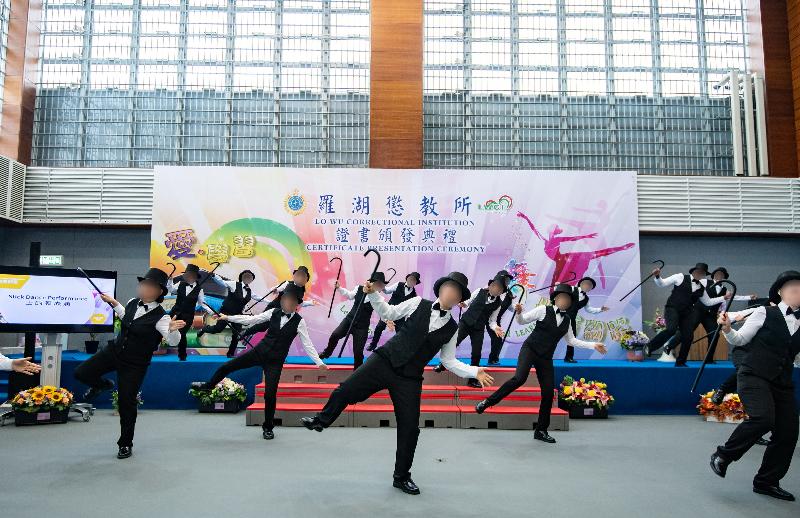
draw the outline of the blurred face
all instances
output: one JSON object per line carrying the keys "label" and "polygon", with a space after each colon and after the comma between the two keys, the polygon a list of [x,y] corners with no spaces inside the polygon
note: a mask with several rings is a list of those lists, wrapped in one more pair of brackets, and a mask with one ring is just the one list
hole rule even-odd
{"label": "blurred face", "polygon": [[461,302],[462,296],[462,292],[460,286],[456,283],[452,281],[446,281],[439,289],[439,298],[441,309],[450,309]]}
{"label": "blurred face", "polygon": [[706,273],[699,269],[697,269],[693,271],[691,275],[694,279],[699,280],[700,280],[706,277]]}
{"label": "blurred face", "polygon": [[309,279],[307,275],[303,271],[299,270],[293,274],[293,281],[295,285],[300,286],[305,286]]}
{"label": "blurred face", "polygon": [[567,310],[570,306],[572,302],[572,297],[568,294],[562,293],[558,293],[554,300],[554,305],[563,311],[563,310]]}
{"label": "blurred face", "polygon": [[375,282],[372,282],[373,287],[376,292],[384,291],[386,284],[378,281],[373,281]]}
{"label": "blurred face", "polygon": [[242,276],[242,282],[247,285],[248,285],[253,282],[254,278],[254,276],[248,273],[247,273]]}
{"label": "blurred face", "polygon": [[417,284],[416,278],[412,276],[408,276],[407,278],[406,276],[405,284],[409,287],[415,287]]}
{"label": "blurred face", "polygon": [[137,297],[141,299],[145,303],[154,301],[160,297],[162,293],[161,287],[156,283],[147,279],[145,279],[137,284]]}
{"label": "blurred face", "polygon": [[500,295],[505,291],[505,287],[500,282],[494,281],[489,284],[488,291],[491,296],[496,297]]}
{"label": "blurred face", "polygon": [[800,307],[800,281],[795,280],[785,283],[779,291],[779,294],[783,302],[793,309]]}
{"label": "blurred face", "polygon": [[189,284],[193,284],[198,280],[198,276],[196,274],[192,273],[185,273],[181,276],[185,282]]}
{"label": "blurred face", "polygon": [[726,279],[723,273],[721,272],[716,272],[713,277],[713,281],[716,282]]}
{"label": "blurred face", "polygon": [[298,300],[295,296],[291,295],[281,297],[280,303],[282,310],[286,313],[294,313],[296,310],[299,304]]}
{"label": "blurred face", "polygon": [[593,288],[594,287],[592,282],[587,280],[584,280],[580,285],[581,290],[585,292],[586,293],[590,292]]}

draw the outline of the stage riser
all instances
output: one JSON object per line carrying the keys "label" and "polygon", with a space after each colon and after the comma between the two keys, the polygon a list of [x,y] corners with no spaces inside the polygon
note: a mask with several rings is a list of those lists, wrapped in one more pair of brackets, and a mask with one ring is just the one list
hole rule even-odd
{"label": "stage riser", "polygon": [[[473,406],[484,399],[483,397],[465,397],[461,395],[457,396],[446,397],[436,396],[435,397],[423,395],[422,399],[423,403],[442,405],[462,405]],[[295,394],[289,395],[278,393],[277,400],[282,402],[295,403],[324,404],[329,397],[329,394],[317,393],[298,395]],[[541,401],[541,396],[533,396],[507,397],[501,402],[499,406],[519,406],[523,407],[538,406]],[[390,404],[391,401],[388,395],[376,395],[359,404]],[[255,403],[264,403],[263,391],[256,391]],[[554,396],[553,401],[557,404],[557,397]]]}
{"label": "stage riser", "polygon": [[[338,384],[344,381],[352,374],[353,370],[348,368],[344,369],[339,368],[324,370],[303,366],[306,368],[290,368],[287,364],[281,372],[280,383],[309,383]],[[429,368],[423,373],[423,384],[434,385],[448,385],[465,386],[466,380],[448,371],[438,373]],[[488,372],[494,379],[494,386],[500,386],[514,375],[514,369],[504,368],[488,368]],[[538,381],[533,370],[523,386],[528,387],[538,387]]]}
{"label": "stage riser", "polygon": [[[538,419],[538,415],[511,415],[507,414],[497,415],[492,414],[462,413],[460,427],[466,429],[489,429],[512,430],[532,430]],[[569,415],[552,414],[549,430],[569,431]]]}

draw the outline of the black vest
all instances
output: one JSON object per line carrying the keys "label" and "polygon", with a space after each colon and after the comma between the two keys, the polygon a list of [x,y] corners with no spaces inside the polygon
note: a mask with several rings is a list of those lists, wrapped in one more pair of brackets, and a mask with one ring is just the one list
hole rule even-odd
{"label": "black vest", "polygon": [[363,291],[363,286],[358,286],[353,305],[348,314],[346,315],[345,320],[351,321],[355,318],[352,327],[355,329],[361,329],[368,328],[373,311],[372,303],[367,302],[365,305],[364,302],[366,295]]}
{"label": "black vest", "polygon": [[[187,326],[190,326],[194,315],[201,287],[198,281],[192,290],[187,292],[187,285],[185,282],[181,281],[176,291],[176,300],[169,314],[187,318]],[[192,318],[188,318],[190,314]]]}
{"label": "black vest", "polygon": [[584,294],[584,300],[579,300],[579,287],[573,287],[572,302],[571,306],[567,310],[567,314],[572,321],[576,321],[579,310],[587,306],[589,302],[588,294]]}
{"label": "black vest", "polygon": [[241,314],[246,305],[251,299],[251,292],[250,288],[245,286],[242,282],[236,282],[236,289],[228,292],[222,303],[220,313],[228,315],[234,315]]}
{"label": "black vest", "polygon": [[[280,309],[280,297],[282,292],[280,290],[277,296],[271,301],[267,304],[266,309]],[[305,286],[300,287],[295,285],[301,294],[301,298],[304,297],[305,291]],[[293,281],[287,281],[290,283],[294,285]]]}
{"label": "black vest", "polygon": [[[119,335],[114,343],[115,350],[120,357],[132,363],[149,364],[153,353],[157,349],[163,338],[160,332],[156,329],[155,325],[167,312],[159,305],[154,309],[144,314],[139,319],[134,319],[140,299],[136,298],[128,303],[125,308],[125,313],[121,321],[121,329]],[[156,304],[154,301],[149,304]]]}
{"label": "black vest", "polygon": [[763,325],[748,344],[741,347],[744,353],[741,363],[741,370],[755,375],[780,385],[787,386],[793,386],[792,376],[794,358],[800,351],[800,330],[790,335],[783,313],[778,306],[766,307],[766,318]]}
{"label": "black vest", "polygon": [[536,323],[534,329],[524,342],[522,347],[527,347],[534,351],[540,357],[546,359],[552,359],[558,343],[561,338],[565,336],[569,328],[570,322],[569,314],[565,315],[560,325],[556,325],[556,313],[553,306],[546,306],[546,314],[544,318]]}
{"label": "black vest", "polygon": [[[412,288],[411,292],[407,295],[405,291],[406,286],[405,283],[399,283],[396,290],[392,294],[388,302],[389,305],[397,305],[401,303],[411,299],[417,296],[415,288]],[[395,325],[395,331],[404,324],[407,319],[400,319],[394,321]]]}
{"label": "black vest", "polygon": [[266,359],[277,360],[282,362],[287,357],[292,343],[297,334],[297,330],[302,317],[296,312],[286,323],[283,327],[279,326],[282,316],[282,311],[278,309],[273,311],[269,321],[269,326],[266,334],[259,343],[257,347],[262,353]]}
{"label": "black vest", "polygon": [[[703,312],[715,315],[718,313],[722,303],[716,304],[712,306],[706,306],[702,303],[697,305],[699,310]],[[712,290],[710,283],[706,290],[708,297],[713,298],[724,296],[727,292],[726,286],[721,286],[721,290],[717,294],[715,289]]]}
{"label": "black vest", "polygon": [[404,376],[414,378],[421,378],[425,367],[457,331],[458,327],[454,319],[450,318],[446,324],[433,332],[429,332],[429,328],[431,316],[432,301],[422,298],[418,307],[408,318],[405,324],[393,337],[389,339],[383,347],[377,349],[376,353],[389,361],[395,371]]}
{"label": "black vest", "polygon": [[684,278],[680,285],[674,286],[665,306],[670,306],[680,311],[689,309],[698,301],[702,294],[702,289],[693,292],[693,280],[691,276],[687,274],[684,274]]}
{"label": "black vest", "polygon": [[[505,312],[511,305],[513,301],[513,293],[508,292],[501,302],[500,307],[497,318],[496,323],[500,324],[502,317]],[[486,325],[489,325],[488,321]]]}
{"label": "black vest", "polygon": [[498,308],[501,302],[500,297],[496,297],[492,303],[486,303],[488,296],[488,289],[482,287],[467,309],[463,314],[460,319],[473,328],[480,328],[484,326],[488,320],[492,312]]}

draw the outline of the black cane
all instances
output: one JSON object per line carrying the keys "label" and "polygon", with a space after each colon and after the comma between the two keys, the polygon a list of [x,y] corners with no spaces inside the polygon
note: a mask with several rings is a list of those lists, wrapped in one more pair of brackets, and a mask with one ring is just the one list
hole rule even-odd
{"label": "black cane", "polygon": [[[91,285],[98,293],[102,295],[104,292],[93,282],[89,276],[81,267],[76,267],[77,271],[81,273],[88,281]],[[109,305],[111,305],[110,302]]]}
{"label": "black cane", "polygon": [[390,267],[386,269],[388,270],[392,270],[393,274],[392,275],[386,282],[387,285],[391,282],[396,275],[397,273],[396,269]]}
{"label": "black cane", "polygon": [[[366,296],[362,288],[362,294],[363,296],[359,302],[357,293],[354,301],[357,305],[352,319],[349,326],[343,343],[338,353],[337,357],[341,357],[344,349],[349,338],[352,327],[357,318],[358,314]],[[370,278],[377,272],[381,261],[381,254],[375,249],[370,248],[363,254],[365,257],[372,252],[377,256],[377,261]]]}
{"label": "black cane", "polygon": [[[340,264],[339,263],[339,268],[337,273],[336,280],[338,282],[340,278],[341,273],[343,264],[341,257],[334,257],[329,260],[329,264],[335,260],[338,260]],[[336,288],[333,289],[331,300],[328,316],[327,318],[330,318],[332,312],[332,308],[335,300]]]}
{"label": "black cane", "polygon": [[[516,314],[516,310],[513,310],[511,316],[510,320],[508,324],[502,339],[501,348],[505,342]],[[509,291],[513,297],[513,289],[517,287],[521,288],[521,290],[518,301],[517,303],[521,303],[522,299],[525,294],[525,290],[523,286],[519,284],[515,284],[509,287]]]}
{"label": "black cane", "polygon": [[288,282],[284,281],[281,283],[268,293],[254,302],[248,307],[243,310],[242,314],[247,313],[245,312],[249,311],[259,303],[274,293],[276,293],[280,288],[282,286]]}
{"label": "black cane", "polygon": [[[646,277],[638,284],[620,299],[618,300],[622,301],[630,295],[647,281],[654,276],[652,272],[651,274]],[[660,263],[659,269],[663,269],[665,265],[664,261],[660,260],[656,260],[651,263],[653,264]]]}
{"label": "black cane", "polygon": [[569,272],[572,274],[572,278],[567,280],[562,280],[548,286],[541,288],[530,290],[529,289],[528,293],[533,293],[553,288],[559,284],[565,283],[569,283],[577,279],[577,274],[573,271]]}
{"label": "black cane", "polygon": [[176,264],[171,262],[169,262],[165,264],[172,266],[172,271],[168,276],[168,280],[171,279],[175,272],[177,268]]}
{"label": "black cane", "polygon": [[[706,366],[709,362],[714,352],[714,348],[709,347],[691,388],[690,392],[694,393]],[[737,288],[734,283],[728,280],[722,280],[713,284],[712,287],[717,285],[726,284],[730,285],[732,293],[730,300],[733,301],[736,295]],[[713,336],[709,343],[710,344],[714,343],[716,340],[723,325],[719,324],[713,334]]]}

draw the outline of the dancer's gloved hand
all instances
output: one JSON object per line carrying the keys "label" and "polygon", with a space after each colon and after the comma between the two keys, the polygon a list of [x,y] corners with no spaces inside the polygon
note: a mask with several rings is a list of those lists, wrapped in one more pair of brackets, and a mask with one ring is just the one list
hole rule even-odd
{"label": "dancer's gloved hand", "polygon": [[476,378],[478,380],[482,387],[487,387],[492,385],[494,381],[493,377],[487,373],[485,368],[479,368]]}
{"label": "dancer's gloved hand", "polygon": [[173,316],[170,321],[169,328],[170,332],[178,330],[183,328],[186,324],[186,322],[182,320],[177,320],[177,316]]}

